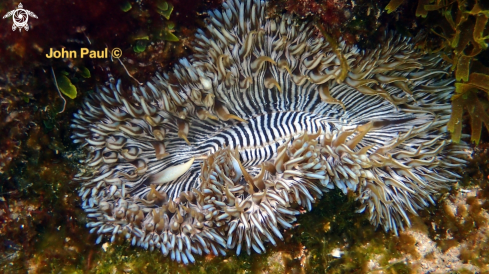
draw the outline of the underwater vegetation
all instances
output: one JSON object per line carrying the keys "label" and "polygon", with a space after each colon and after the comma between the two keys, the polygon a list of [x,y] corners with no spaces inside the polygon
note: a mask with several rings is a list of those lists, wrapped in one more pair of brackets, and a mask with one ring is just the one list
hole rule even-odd
{"label": "underwater vegetation", "polygon": [[[103,83],[112,77],[130,85],[147,82],[157,71],[168,71],[180,57],[194,53],[190,46],[196,29],[204,27],[203,19],[209,16],[206,11],[221,7],[220,1],[168,1],[174,7],[169,20],[175,22],[173,34],[180,39],[175,42],[158,39],[155,25],[167,26],[170,21],[157,11],[159,2],[145,1],[72,1],[68,2],[52,0],[40,2],[26,0],[21,3],[38,15],[40,20],[33,21],[29,32],[14,36],[10,22],[0,22],[0,128],[4,134],[0,137],[0,272],[7,273],[198,273],[222,272],[227,273],[407,273],[431,272],[438,273],[470,273],[488,271],[489,257],[487,228],[489,159],[485,129],[481,133],[480,141],[460,183],[443,192],[436,205],[417,212],[419,216],[408,214],[413,227],[397,236],[370,226],[368,215],[353,212],[360,206],[353,195],[337,190],[327,193],[308,214],[298,216],[293,228],[284,233],[284,241],[277,241],[277,246],[266,245],[267,253],[236,256],[232,251],[225,256],[196,256],[196,262],[187,267],[157,253],[134,247],[122,240],[96,245],[97,235],[88,234],[86,213],[80,208],[79,185],[71,180],[81,167],[78,160],[85,159],[70,138],[72,131],[69,127],[72,114],[81,107],[85,98],[95,90],[95,83]],[[389,15],[385,9],[388,1],[347,1],[328,1],[343,6],[351,15],[337,25],[322,25],[337,40],[342,31],[350,38],[345,40],[348,45],[356,44],[363,48],[373,48],[380,42],[383,32],[394,29],[405,36],[415,36],[419,31],[443,33],[439,18],[439,10],[427,12],[427,18],[416,17],[417,1],[407,1]],[[123,50],[122,61],[127,70],[116,60],[89,60],[67,59],[49,61],[42,56],[49,48],[61,46],[73,49],[87,46],[94,49],[120,46]],[[51,67],[57,76],[65,75],[77,89],[76,99],[67,98],[66,109],[61,113],[63,103],[54,84]],[[272,1],[268,15],[274,18],[282,16],[284,12],[301,16],[293,7],[285,8],[286,1]],[[424,49],[437,52],[445,40],[440,36],[430,35],[426,43],[420,44]],[[477,70],[487,51],[482,50],[470,63],[470,71],[488,75],[484,70]],[[18,6],[18,0],[0,2],[0,15]],[[135,38],[149,36],[143,52],[134,52]],[[461,139],[470,131],[470,115],[465,107]],[[452,50],[446,46],[442,51],[451,63]],[[325,5],[326,1],[296,1],[313,5],[317,3]],[[312,12],[304,15],[306,20],[313,20]],[[478,90],[477,98],[484,98],[485,94]]]}
{"label": "underwater vegetation", "polygon": [[[489,130],[489,116],[487,110],[488,104],[487,95],[489,91],[489,66],[487,54],[489,39],[489,6],[486,1],[469,1],[459,0],[455,1],[435,0],[419,0],[415,16],[427,17],[436,11],[441,18],[438,23],[433,26],[431,32],[441,37],[442,42],[438,50],[445,52],[444,59],[451,63],[457,81],[455,85],[456,91],[452,98],[452,113],[448,128],[452,135],[452,140],[459,142],[462,134],[463,116],[465,112],[470,116],[471,136],[471,142],[479,144],[483,125]],[[393,12],[402,4],[404,0],[391,0],[386,8],[389,13]]]}

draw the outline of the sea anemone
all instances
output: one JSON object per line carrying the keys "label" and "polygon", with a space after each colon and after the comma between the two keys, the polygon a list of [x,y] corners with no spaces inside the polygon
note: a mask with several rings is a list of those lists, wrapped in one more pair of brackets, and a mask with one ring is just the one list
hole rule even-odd
{"label": "sea anemone", "polygon": [[225,254],[227,250],[265,252],[266,242],[276,244],[277,239],[283,240],[284,229],[289,229],[302,209],[309,211],[322,195],[335,188],[356,194],[360,212],[368,212],[371,224],[396,232],[410,223],[408,216],[434,202],[438,193],[460,177],[455,171],[465,165],[468,148],[465,143],[451,143],[446,127],[451,112],[450,103],[454,80],[447,72],[449,65],[438,56],[415,49],[411,39],[390,35],[376,49],[364,51],[316,37],[314,25],[298,23],[290,16],[270,20],[265,15],[266,4],[258,0],[250,1],[231,0],[223,4],[224,10],[210,11],[206,31],[198,30],[193,48],[196,54],[180,60],[171,73],[158,74],[143,86],[124,88],[120,81],[101,87],[87,99],[73,120],[73,140],[86,148],[87,158],[81,162],[86,168],[74,178],[81,183],[82,207],[88,215],[90,232],[98,235],[96,242],[123,237],[133,244],[152,250],[157,249],[180,263],[195,262],[194,254]]}

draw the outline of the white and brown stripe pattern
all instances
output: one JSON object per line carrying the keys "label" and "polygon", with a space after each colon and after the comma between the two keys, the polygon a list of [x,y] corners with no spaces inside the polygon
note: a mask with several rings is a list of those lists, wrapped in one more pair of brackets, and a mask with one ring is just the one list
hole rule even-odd
{"label": "white and brown stripe pattern", "polygon": [[386,43],[371,51],[361,51],[341,43],[332,47],[325,39],[313,36],[314,27],[308,24],[299,24],[293,18],[267,19],[265,15],[266,2],[231,0],[223,3],[223,9],[209,12],[206,30],[199,30],[194,45],[195,54],[179,62],[172,72],[156,76],[143,87],[122,88],[121,82],[100,88],[88,98],[73,120],[73,140],[87,150],[86,170],[74,178],[81,183],[80,196],[90,221],[87,226],[98,235],[97,242],[123,236],[136,245],[159,251],[182,263],[194,262],[194,254],[224,254],[228,249],[265,252],[265,242],[275,243],[296,219],[300,207],[310,210],[315,202],[330,189],[355,192],[362,205],[358,211],[369,213],[371,224],[396,232],[405,224],[409,225],[408,212],[413,213],[434,202],[438,192],[456,181],[458,168],[464,166],[468,148],[465,144],[452,144],[446,130],[454,81],[447,72],[449,66],[439,56],[427,54],[415,49],[410,39],[394,36],[386,37]]}

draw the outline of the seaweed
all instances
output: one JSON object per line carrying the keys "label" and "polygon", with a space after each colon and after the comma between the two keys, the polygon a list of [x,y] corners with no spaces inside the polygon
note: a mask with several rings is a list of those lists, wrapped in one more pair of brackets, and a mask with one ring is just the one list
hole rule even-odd
{"label": "seaweed", "polygon": [[75,86],[73,85],[71,81],[67,76],[63,75],[57,75],[56,78],[58,85],[59,88],[62,93],[71,99],[75,99],[77,95],[77,90]]}
{"label": "seaweed", "polygon": [[[437,12],[447,21],[438,23],[431,31],[443,39],[440,49],[446,52],[443,56],[446,61],[452,64],[452,71],[455,75],[455,93],[452,98],[452,113],[447,128],[452,134],[452,140],[457,143],[461,140],[464,121],[464,112],[470,116],[471,134],[471,141],[478,145],[481,138],[483,124],[489,132],[489,117],[487,108],[489,104],[488,98],[489,90],[489,68],[477,59],[488,48],[489,36],[489,9],[482,4],[482,0],[469,1],[463,0],[450,1],[446,0],[419,0],[415,16],[427,17],[429,12]],[[405,0],[391,0],[386,7],[388,13],[395,11]]]}
{"label": "seaweed", "polygon": [[[471,141],[479,145],[483,123],[489,131],[489,117],[487,111],[489,87],[489,77],[487,73],[488,68],[478,61],[477,57],[482,51],[487,49],[489,36],[483,34],[489,30],[487,26],[489,10],[482,10],[477,0],[470,9],[465,1],[460,0],[450,4],[444,4],[441,0],[436,6],[441,13],[445,16],[451,28],[447,32],[446,28],[443,34],[438,34],[445,39],[444,46],[452,52],[444,58],[452,63],[455,74],[456,81],[455,85],[456,89],[452,99],[452,112],[448,126],[448,130],[452,133],[452,141],[459,142],[462,134],[463,116],[465,109],[470,116],[471,130]],[[452,15],[452,10],[455,10],[455,16]]]}
{"label": "seaweed", "polygon": [[179,38],[173,34],[174,32],[175,25],[173,22],[169,21],[174,8],[172,4],[165,1],[160,1],[155,5],[157,6],[156,11],[161,15],[168,21],[160,34],[161,39],[166,41],[175,42],[179,41]]}

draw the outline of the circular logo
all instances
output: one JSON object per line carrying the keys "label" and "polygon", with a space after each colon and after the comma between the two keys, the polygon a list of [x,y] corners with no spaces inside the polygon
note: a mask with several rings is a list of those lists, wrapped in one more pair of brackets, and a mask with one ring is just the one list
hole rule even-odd
{"label": "circular logo", "polygon": [[16,10],[13,16],[13,18],[14,22],[20,25],[22,25],[26,23],[28,19],[28,15],[25,10]]}
{"label": "circular logo", "polygon": [[119,48],[114,48],[111,52],[112,57],[115,58],[120,58],[122,55],[122,50]]}

